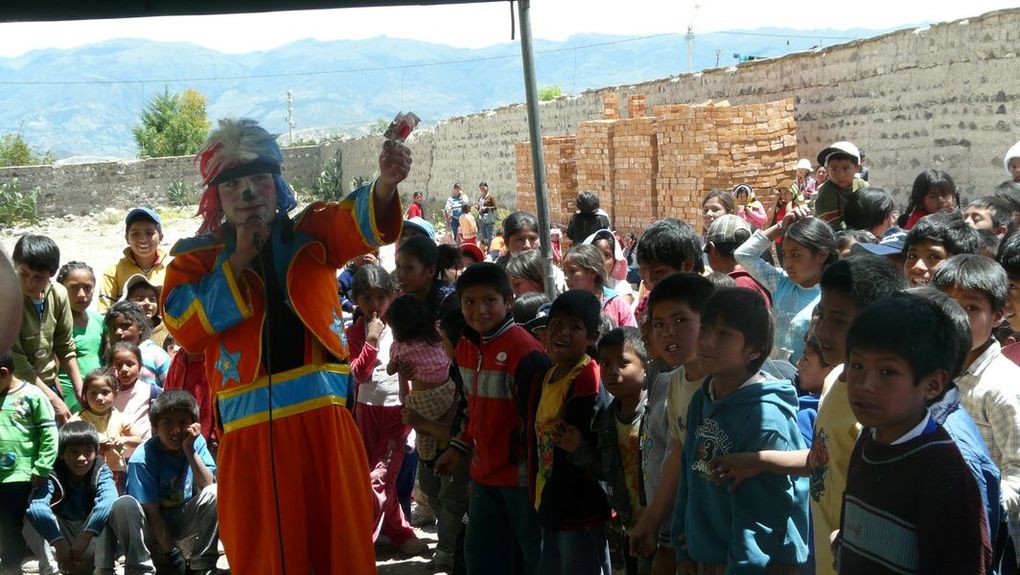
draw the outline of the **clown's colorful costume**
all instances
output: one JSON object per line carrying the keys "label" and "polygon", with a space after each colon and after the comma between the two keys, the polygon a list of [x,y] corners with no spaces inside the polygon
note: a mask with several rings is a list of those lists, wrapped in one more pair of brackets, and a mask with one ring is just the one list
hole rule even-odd
{"label": "clown's colorful costume", "polygon": [[[337,291],[336,271],[350,259],[398,238],[401,222],[399,199],[377,210],[372,184],[361,187],[339,203],[314,203],[292,221],[285,213],[295,204],[286,182],[278,175],[282,156],[272,137],[246,119],[241,121],[241,134],[225,134],[237,124],[223,122],[199,156],[207,190],[199,209],[207,216],[202,228],[216,233],[183,240],[175,246],[163,293],[164,318],[171,333],[187,351],[206,353],[206,374],[223,432],[219,452],[219,515],[221,535],[233,573],[282,573],[270,449],[275,460],[275,482],[287,573],[375,573],[373,542],[373,499],[364,447],[350,411],[352,383],[347,362],[348,352]],[[236,245],[235,230],[220,222],[217,183],[258,172],[275,174],[278,208],[269,239],[236,282],[228,260]],[[272,403],[272,445],[269,420],[270,396]],[[267,385],[267,373],[272,373],[271,389]]]}

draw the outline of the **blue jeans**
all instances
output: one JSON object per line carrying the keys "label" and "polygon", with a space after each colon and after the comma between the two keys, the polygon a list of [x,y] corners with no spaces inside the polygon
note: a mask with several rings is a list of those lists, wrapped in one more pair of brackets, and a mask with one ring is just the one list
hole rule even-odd
{"label": "blue jeans", "polygon": [[459,228],[459,218],[462,213],[462,209],[458,207],[452,210],[451,209],[450,227],[453,238],[455,241]]}
{"label": "blue jeans", "polygon": [[573,531],[556,531],[543,528],[543,544],[539,575],[569,574],[574,575],[601,575],[605,573],[612,573],[609,554],[606,526],[601,525],[589,529]]}
{"label": "blue jeans", "polygon": [[467,570],[469,575],[514,575],[514,561],[515,549],[519,549],[523,562],[522,575],[537,575],[542,551],[542,539],[537,514],[531,501],[527,488],[499,487],[486,486],[471,481],[468,507],[469,521],[464,545]]}

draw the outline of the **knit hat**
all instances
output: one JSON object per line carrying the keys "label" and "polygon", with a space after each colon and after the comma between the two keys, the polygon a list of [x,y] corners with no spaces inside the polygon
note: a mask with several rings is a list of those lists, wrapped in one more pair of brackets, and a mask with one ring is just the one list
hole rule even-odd
{"label": "knit hat", "polygon": [[285,214],[293,209],[297,204],[290,186],[281,176],[282,151],[276,141],[276,136],[268,132],[252,119],[220,119],[217,128],[212,131],[196,156],[196,161],[206,189],[200,200],[198,213],[204,218],[198,232],[219,234],[223,218],[223,213],[218,192],[218,185],[234,179],[255,174],[273,174],[277,196],[277,209]]}
{"label": "knit hat", "polygon": [[706,234],[706,241],[717,245],[724,244],[741,244],[750,238],[753,232],[752,228],[748,222],[739,216],[731,214],[725,214],[715,219],[710,226]]}
{"label": "knit hat", "polygon": [[819,165],[824,166],[831,155],[837,154],[845,154],[851,156],[855,159],[855,163],[859,164],[861,155],[857,146],[852,143],[844,141],[834,143],[820,152],[817,158]]}
{"label": "knit hat", "polygon": [[1016,158],[1020,158],[1020,141],[1016,142],[1007,152],[1004,159],[1004,166],[1007,172],[1012,179],[1012,174],[1009,168],[1009,160]]}

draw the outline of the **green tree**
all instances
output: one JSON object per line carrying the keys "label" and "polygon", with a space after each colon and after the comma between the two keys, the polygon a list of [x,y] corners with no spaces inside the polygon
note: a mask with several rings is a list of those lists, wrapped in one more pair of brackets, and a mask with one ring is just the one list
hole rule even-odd
{"label": "green tree", "polygon": [[190,155],[196,153],[205,139],[210,127],[206,112],[206,97],[200,93],[190,88],[179,94],[170,93],[168,89],[153,97],[141,115],[140,121],[132,130],[139,149],[140,157],[156,157]]}
{"label": "green tree", "polygon": [[562,89],[558,86],[547,86],[539,89],[538,97],[540,101],[549,101],[554,100],[562,96]]}
{"label": "green tree", "polygon": [[0,167],[51,164],[55,159],[51,152],[40,153],[29,145],[20,132],[4,133],[0,140]]}
{"label": "green tree", "polygon": [[389,126],[390,121],[383,117],[379,117],[369,126],[369,133],[372,135],[384,135]]}

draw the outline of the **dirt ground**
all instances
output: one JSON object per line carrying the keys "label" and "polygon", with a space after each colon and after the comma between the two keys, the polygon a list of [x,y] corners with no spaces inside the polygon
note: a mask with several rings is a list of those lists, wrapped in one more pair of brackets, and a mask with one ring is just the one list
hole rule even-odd
{"label": "dirt ground", "polygon": [[[83,261],[91,266],[99,276],[122,256],[126,245],[124,235],[124,219],[128,211],[109,208],[87,217],[70,216],[45,220],[37,225],[0,229],[0,242],[10,255],[16,242],[25,233],[43,234],[52,238],[61,249],[61,264],[71,261]],[[387,544],[376,546],[378,571],[379,575],[425,575],[433,573],[428,567],[429,557],[436,544],[435,527],[429,527],[418,531],[420,537],[429,542],[430,551],[425,556],[405,557]],[[198,228],[199,220],[193,217],[193,208],[159,208],[164,236],[161,246],[168,251],[180,239],[192,236]],[[393,247],[382,250],[382,264],[390,270],[393,266]]]}

